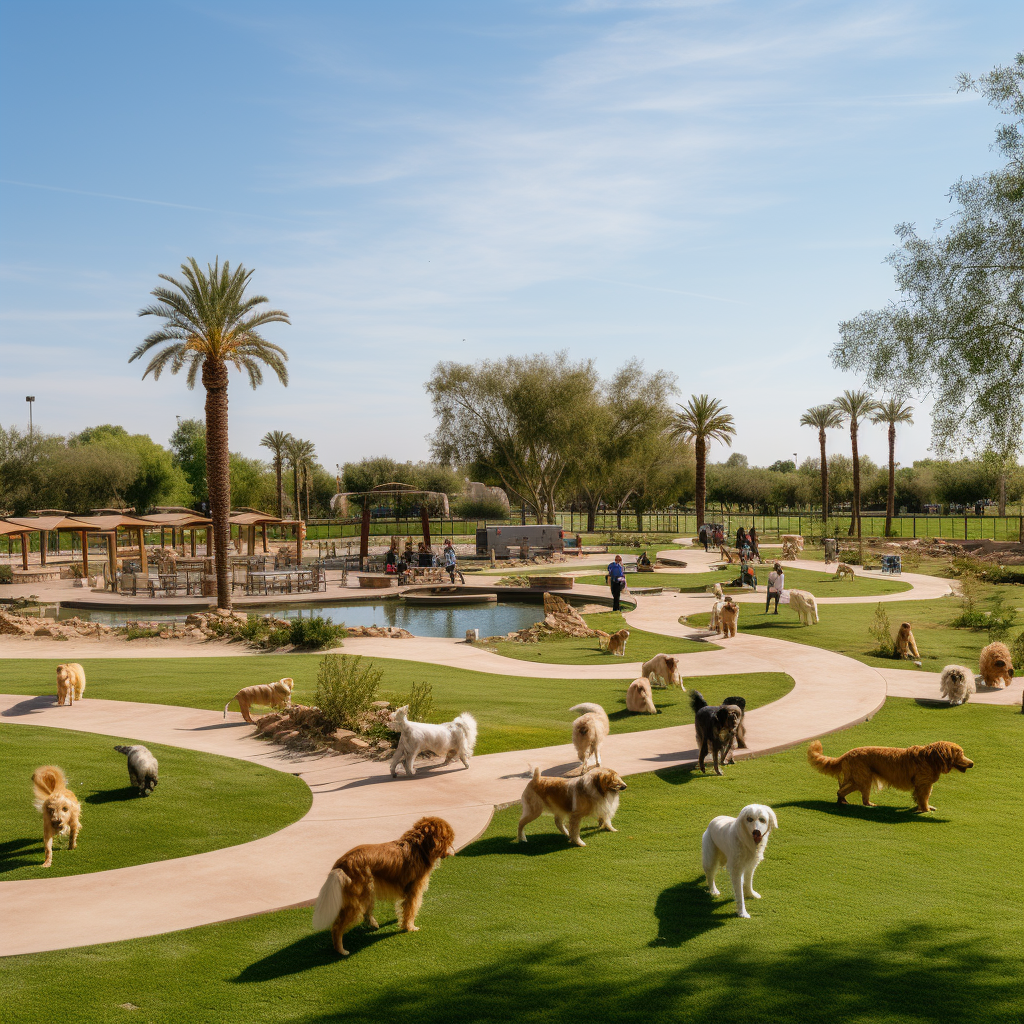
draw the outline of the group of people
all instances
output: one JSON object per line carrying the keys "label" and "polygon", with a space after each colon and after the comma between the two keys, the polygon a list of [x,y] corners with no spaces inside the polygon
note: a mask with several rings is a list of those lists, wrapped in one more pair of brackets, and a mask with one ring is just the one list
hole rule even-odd
{"label": "group of people", "polygon": [[[402,575],[410,566],[427,567],[434,567],[438,565],[437,558],[431,547],[421,541],[416,552],[413,551],[412,538],[407,538],[404,552],[399,553],[397,537],[392,542],[385,556],[385,573]],[[457,571],[457,558],[453,543],[450,539],[445,539],[442,553],[442,563],[454,584]],[[465,578],[459,573],[463,583]]]}

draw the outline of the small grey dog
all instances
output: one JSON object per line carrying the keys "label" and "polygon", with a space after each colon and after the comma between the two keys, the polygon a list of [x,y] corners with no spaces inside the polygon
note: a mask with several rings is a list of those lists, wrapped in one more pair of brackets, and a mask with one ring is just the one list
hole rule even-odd
{"label": "small grey dog", "polygon": [[144,745],[117,745],[114,749],[123,754],[127,755],[127,765],[131,784],[136,787],[142,797],[149,796],[158,783],[158,763],[156,758]]}

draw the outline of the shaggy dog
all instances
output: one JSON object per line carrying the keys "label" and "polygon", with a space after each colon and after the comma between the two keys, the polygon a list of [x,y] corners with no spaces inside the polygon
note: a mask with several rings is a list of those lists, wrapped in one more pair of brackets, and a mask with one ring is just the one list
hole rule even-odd
{"label": "shaggy dog", "polygon": [[380,927],[373,914],[375,900],[394,900],[403,931],[417,931],[415,920],[432,871],[439,860],[454,855],[455,832],[448,822],[438,817],[422,817],[396,841],[356,846],[335,862],[321,889],[314,908],[313,927],[317,930],[330,927],[334,948],[342,956],[349,955],[343,944],[344,933],[361,920],[367,918],[371,930]]}
{"label": "shaggy dog", "polygon": [[737,629],[739,610],[739,606],[730,599],[722,602],[719,612],[719,620],[720,626],[719,630],[725,638],[735,637],[737,633]]}
{"label": "shaggy dog", "polygon": [[56,673],[58,706],[63,706],[66,700],[69,705],[73,705],[75,699],[82,700],[86,684],[85,671],[80,663],[65,663],[57,666]]}
{"label": "shaggy dog", "polygon": [[[541,777],[540,768],[534,768],[532,778],[522,793],[522,814],[518,826],[518,842],[526,842],[524,827],[544,813],[553,814],[558,829],[575,845],[581,847],[586,845],[580,837],[580,826],[584,818],[594,817],[605,831],[617,832],[611,823],[619,805],[619,793],[628,787],[613,769],[595,769],[579,777],[570,779]],[[564,821],[567,817],[569,821],[568,829]]]}
{"label": "shaggy dog", "polygon": [[685,691],[680,670],[679,658],[662,654],[658,654],[642,665],[642,675],[651,681],[652,685],[663,687],[667,685],[674,685]]}
{"label": "shaggy dog", "polygon": [[943,670],[940,680],[940,694],[948,700],[951,706],[958,706],[968,701],[970,694],[976,692],[975,676],[969,668],[957,665],[947,665]]}
{"label": "shaggy dog", "polygon": [[[741,712],[740,722],[736,730],[736,741],[735,746],[739,748],[746,749],[747,745],[745,741],[745,698],[738,696],[726,697],[722,702],[723,706],[732,705],[740,708]],[[735,763],[733,759],[729,763]]]}
{"label": "shaggy dog", "polygon": [[839,778],[838,803],[847,804],[846,795],[859,790],[864,806],[874,806],[870,800],[871,789],[887,786],[913,793],[917,806],[914,812],[921,813],[936,809],[928,803],[932,788],[941,775],[956,769],[963,773],[973,766],[959,745],[943,741],[908,748],[870,747],[856,748],[837,758],[823,756],[821,741],[814,741],[808,748],[808,760],[819,772]]}
{"label": "shaggy dog", "polygon": [[626,696],[626,704],[627,710],[637,713],[656,714],[657,710],[653,702],[650,681],[645,677],[640,677],[631,682],[628,688]]}
{"label": "shaggy dog", "polygon": [[756,868],[763,858],[769,833],[778,827],[776,815],[769,806],[757,804],[745,806],[737,818],[722,815],[713,818],[702,838],[702,863],[711,896],[721,895],[713,879],[722,866],[726,866],[730,876],[737,908],[737,916],[744,918],[751,917],[745,906],[745,897],[760,899],[760,894],[753,890],[752,879]]}
{"label": "shaggy dog", "polygon": [[819,622],[816,600],[813,594],[800,590],[789,590],[789,603],[803,625],[813,625]]}
{"label": "shaggy dog", "polygon": [[141,797],[147,797],[155,788],[158,782],[158,763],[156,758],[144,745],[116,745],[113,749],[127,756],[127,766],[131,784],[136,787]]}
{"label": "shaggy dog", "polygon": [[35,770],[32,777],[35,809],[42,814],[43,820],[45,858],[42,867],[51,867],[53,839],[55,835],[70,834],[69,849],[75,849],[79,832],[81,828],[80,818],[81,808],[76,796],[67,786],[67,780],[62,770],[55,766],[43,766]]}
{"label": "shaggy dog", "polygon": [[915,660],[920,666],[920,656],[912,630],[910,622],[903,622],[900,627],[895,640],[895,656],[900,659]]}
{"label": "shaggy dog", "polygon": [[743,708],[734,704],[725,704],[717,706],[710,706],[699,691],[692,691],[690,695],[691,706],[695,713],[695,728],[699,751],[698,763],[701,771],[706,774],[705,761],[709,748],[713,755],[714,767],[716,775],[723,775],[720,765],[730,758],[737,739],[737,731],[745,714]]}
{"label": "shaggy dog", "polygon": [[988,644],[980,653],[980,674],[984,685],[996,688],[1008,687],[1014,676],[1011,654],[1007,646],[999,641]]}
{"label": "shaggy dog", "polygon": [[280,707],[291,706],[291,693],[294,686],[294,680],[289,677],[270,684],[249,686],[239,690],[233,698],[226,703],[224,710],[224,719],[232,700],[237,700],[241,714],[246,722],[253,723],[249,710],[252,704],[274,707]]}
{"label": "shaggy dog", "polygon": [[855,572],[851,566],[843,562],[839,562],[836,569],[833,579],[836,580],[847,578],[851,580],[855,580]]}
{"label": "shaggy dog", "polygon": [[599,768],[601,764],[600,755],[600,746],[609,733],[609,719],[603,708],[595,703],[583,703],[568,709],[579,714],[572,727],[572,741],[582,765],[582,770],[586,770],[589,757],[592,753]]}
{"label": "shaggy dog", "polygon": [[452,722],[440,724],[419,723],[408,719],[409,705],[398,709],[391,718],[389,729],[402,734],[390,764],[391,777],[397,777],[397,767],[400,762],[404,764],[407,776],[416,775],[415,760],[423,750],[445,758],[442,767],[446,766],[457,756],[468,770],[477,737],[477,722],[469,712],[458,715]]}

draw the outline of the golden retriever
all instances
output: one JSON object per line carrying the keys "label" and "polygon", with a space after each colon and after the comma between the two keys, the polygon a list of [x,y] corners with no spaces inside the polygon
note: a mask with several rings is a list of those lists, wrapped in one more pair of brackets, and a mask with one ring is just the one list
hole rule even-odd
{"label": "golden retriever", "polygon": [[50,867],[52,863],[52,844],[55,835],[70,834],[69,850],[76,849],[78,835],[81,829],[81,806],[75,795],[67,786],[67,780],[62,770],[55,766],[44,766],[36,769],[32,776],[35,809],[42,814],[43,820],[45,858],[42,867]]}
{"label": "golden retriever", "polygon": [[581,847],[587,845],[580,837],[580,826],[584,818],[594,817],[605,831],[617,832],[611,823],[618,807],[619,793],[628,787],[613,769],[595,769],[579,777],[570,779],[541,777],[540,768],[536,768],[522,795],[522,814],[518,826],[518,842],[526,842],[524,827],[544,813],[553,815],[558,829],[575,845]]}
{"label": "golden retriever", "polygon": [[737,633],[739,606],[730,599],[726,599],[721,605],[718,611],[719,626],[719,630],[725,638],[735,637]]}
{"label": "golden retriever", "polygon": [[290,706],[294,681],[290,676],[270,684],[249,686],[239,690],[233,698],[226,703],[224,710],[224,719],[232,700],[237,700],[241,714],[246,722],[253,723],[249,710],[252,704],[274,707],[281,707]]}
{"label": "golden retriever", "polygon": [[681,690],[685,690],[682,680],[680,661],[677,657],[661,654],[657,654],[642,665],[642,675],[654,685],[661,687],[668,685],[678,686]]}
{"label": "golden retriever", "polygon": [[609,636],[607,640],[607,649],[610,654],[624,657],[626,644],[630,634],[629,630],[624,628]]}
{"label": "golden retriever", "polygon": [[626,696],[626,709],[635,713],[658,714],[653,701],[650,681],[645,677],[639,677],[631,682],[628,688]]}
{"label": "golden retriever", "polygon": [[807,759],[819,772],[839,778],[840,786],[837,796],[838,803],[847,804],[846,795],[859,790],[864,806],[874,806],[870,800],[871,788],[881,789],[886,786],[913,793],[917,805],[914,812],[923,813],[936,808],[929,803],[931,790],[940,776],[956,769],[963,773],[974,766],[959,745],[944,741],[906,748],[876,747],[872,746],[856,748],[837,758],[824,756],[821,741],[814,741],[808,748]]}
{"label": "golden retriever", "polygon": [[777,816],[769,806],[758,804],[752,804],[743,808],[738,817],[718,816],[712,819],[702,838],[702,863],[711,896],[721,895],[715,883],[715,876],[722,866],[726,866],[731,878],[738,917],[750,918],[743,897],[762,898],[752,887],[753,874],[763,858],[770,831],[778,828]]}
{"label": "golden retriever", "polygon": [[582,703],[569,709],[580,716],[574,721],[572,731],[572,741],[582,765],[582,770],[586,770],[589,757],[593,753],[598,767],[601,765],[600,748],[603,741],[608,735],[610,726],[608,716],[602,707],[594,703]]}
{"label": "golden retriever", "polygon": [[336,861],[320,891],[314,908],[313,927],[318,930],[330,927],[334,948],[342,956],[350,955],[343,945],[344,932],[366,917],[372,930],[380,927],[373,914],[376,900],[394,900],[404,932],[418,931],[415,920],[432,872],[438,861],[454,854],[455,833],[451,825],[440,817],[422,817],[396,841],[377,844],[364,844],[351,849]]}
{"label": "golden retriever", "polygon": [[66,700],[69,705],[73,705],[74,701],[83,699],[84,692],[86,685],[86,678],[83,666],[78,663],[67,663],[58,665],[56,670],[57,692],[57,706],[63,706]]}
{"label": "golden retriever", "polygon": [[1014,674],[1011,654],[1006,644],[997,641],[987,645],[980,653],[980,674],[983,684],[990,687],[999,688],[1008,687],[1012,681]]}

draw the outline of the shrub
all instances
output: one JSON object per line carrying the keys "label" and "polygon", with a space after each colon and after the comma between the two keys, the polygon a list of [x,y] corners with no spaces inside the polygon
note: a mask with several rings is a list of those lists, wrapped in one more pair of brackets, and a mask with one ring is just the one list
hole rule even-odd
{"label": "shrub", "polygon": [[158,637],[160,634],[160,629],[138,627],[140,626],[129,624],[126,629],[126,639],[130,641],[132,640]]}
{"label": "shrub", "polygon": [[264,646],[269,635],[273,631],[274,627],[270,619],[250,613],[245,624],[240,627],[238,632],[241,637],[255,646]]}
{"label": "shrub", "polygon": [[869,633],[875,640],[877,645],[876,650],[872,653],[879,657],[894,657],[896,652],[890,621],[883,603],[879,602],[876,606],[875,614],[872,623],[869,627]]}
{"label": "shrub", "polygon": [[979,630],[987,628],[990,623],[990,615],[978,610],[964,611],[958,616],[949,622],[950,627],[955,628],[962,628],[974,630]]}
{"label": "shrub", "polygon": [[12,566],[4,564],[6,565],[0,565],[0,584],[13,584],[13,570]]}
{"label": "shrub", "polygon": [[508,511],[505,506],[500,500],[492,498],[482,498],[478,499],[464,498],[455,503],[454,511],[461,518],[469,520],[492,520],[505,521],[508,517]]}
{"label": "shrub", "polygon": [[1024,630],[1016,638],[1010,646],[1012,663],[1016,667],[1024,669]]}
{"label": "shrub", "polygon": [[408,705],[409,709],[408,716],[411,720],[423,722],[431,715],[433,707],[432,684],[427,682],[414,683],[409,694],[394,704],[398,707]]}
{"label": "shrub", "polygon": [[1016,622],[1018,610],[1015,606],[1007,605],[1004,593],[997,593],[992,602],[992,610],[989,615],[987,623],[989,641],[1004,640],[1008,637],[1010,631]]}
{"label": "shrub", "polygon": [[305,647],[313,649],[321,649],[340,645],[340,642],[347,634],[344,624],[335,625],[331,619],[320,616],[313,616],[309,618],[298,618],[292,621],[289,632],[289,642],[296,647]]}
{"label": "shrub", "polygon": [[361,658],[338,655],[327,655],[320,661],[315,692],[315,701],[321,712],[334,728],[355,728],[361,715],[365,714],[376,697],[383,671],[374,667],[372,662],[365,667],[361,665]]}

